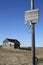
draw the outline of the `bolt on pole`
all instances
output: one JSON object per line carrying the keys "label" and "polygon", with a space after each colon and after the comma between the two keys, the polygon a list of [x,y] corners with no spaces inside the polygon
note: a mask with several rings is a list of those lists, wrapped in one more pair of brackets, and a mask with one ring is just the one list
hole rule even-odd
{"label": "bolt on pole", "polygon": [[[35,23],[31,23],[32,29],[32,65],[35,65]],[[31,10],[34,10],[34,0],[31,0]]]}

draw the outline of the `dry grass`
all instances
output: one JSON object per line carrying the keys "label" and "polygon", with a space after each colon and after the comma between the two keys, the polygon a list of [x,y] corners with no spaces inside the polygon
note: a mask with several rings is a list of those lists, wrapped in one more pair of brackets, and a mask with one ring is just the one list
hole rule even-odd
{"label": "dry grass", "polygon": [[[15,49],[8,49],[0,48],[0,65],[32,65],[32,56],[31,51],[27,50]],[[39,62],[38,65],[43,65],[43,52],[43,48],[37,48],[36,51],[36,56],[39,58],[37,59],[41,59],[37,62]],[[41,60],[42,62],[40,62]]]}

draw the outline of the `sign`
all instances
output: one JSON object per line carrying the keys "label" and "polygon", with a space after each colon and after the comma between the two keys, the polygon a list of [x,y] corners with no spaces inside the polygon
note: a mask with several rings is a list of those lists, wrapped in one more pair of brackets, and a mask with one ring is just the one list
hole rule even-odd
{"label": "sign", "polygon": [[36,10],[25,11],[25,23],[36,23],[38,20],[38,9],[34,9]]}

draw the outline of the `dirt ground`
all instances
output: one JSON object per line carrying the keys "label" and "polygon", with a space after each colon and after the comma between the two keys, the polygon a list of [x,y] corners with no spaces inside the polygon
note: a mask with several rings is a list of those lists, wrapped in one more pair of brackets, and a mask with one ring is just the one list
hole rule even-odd
{"label": "dirt ground", "polygon": [[[30,50],[26,50],[16,49],[9,49],[3,48],[5,49],[1,48],[0,49],[0,65],[32,65],[32,52]],[[35,64],[39,65],[43,65],[43,48],[36,48],[36,57],[38,58],[38,62]]]}

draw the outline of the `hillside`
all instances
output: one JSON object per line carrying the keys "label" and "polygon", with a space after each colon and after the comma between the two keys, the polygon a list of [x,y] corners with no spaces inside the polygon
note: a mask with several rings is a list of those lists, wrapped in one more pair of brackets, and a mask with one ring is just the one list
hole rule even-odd
{"label": "hillside", "polygon": [[[0,65],[32,65],[32,54],[30,50],[26,50],[18,49],[6,49],[0,48]],[[43,48],[36,48],[36,57],[38,57],[38,65],[43,65]]]}

